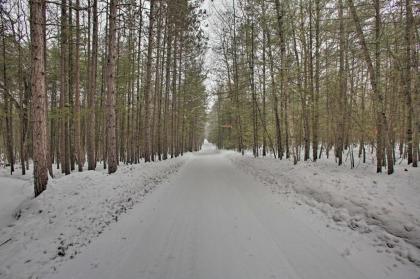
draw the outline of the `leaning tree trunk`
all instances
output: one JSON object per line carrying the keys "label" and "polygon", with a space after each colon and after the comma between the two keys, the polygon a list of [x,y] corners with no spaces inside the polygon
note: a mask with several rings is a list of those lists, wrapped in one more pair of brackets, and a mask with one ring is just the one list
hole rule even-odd
{"label": "leaning tree trunk", "polygon": [[[347,0],[356,29],[356,33],[360,42],[360,43],[367,67],[370,79],[370,83],[374,94],[377,108],[376,107],[377,127],[377,144],[379,145],[377,149],[377,172],[382,172],[383,148],[382,143],[385,143],[388,154],[392,154],[388,135],[388,122],[385,111],[383,96],[380,90],[378,76],[379,72],[378,65],[376,71],[375,71],[363,31],[353,0]],[[375,0],[376,18],[376,57],[380,53],[378,45],[379,45],[380,23],[379,15],[379,1]],[[392,162],[388,164],[388,174],[393,174],[393,160],[391,156],[387,158]]]}

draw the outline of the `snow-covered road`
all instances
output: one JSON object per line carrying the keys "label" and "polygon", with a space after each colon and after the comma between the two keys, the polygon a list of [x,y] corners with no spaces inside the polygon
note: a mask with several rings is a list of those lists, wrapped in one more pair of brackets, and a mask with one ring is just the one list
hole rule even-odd
{"label": "snow-covered road", "polygon": [[237,169],[223,153],[219,153],[209,148],[200,153],[194,154],[177,175],[167,184],[157,188],[144,202],[136,206],[73,260],[66,262],[54,273],[50,274],[50,278],[143,278],[188,278],[192,279],[205,278],[213,279],[220,278],[313,278],[368,278],[345,257],[306,223],[279,202],[270,191],[251,176]]}

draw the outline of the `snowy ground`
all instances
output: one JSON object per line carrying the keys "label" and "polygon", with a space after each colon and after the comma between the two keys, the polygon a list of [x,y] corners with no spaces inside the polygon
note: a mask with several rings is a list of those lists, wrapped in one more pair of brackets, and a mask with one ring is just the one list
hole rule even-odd
{"label": "snowy ground", "polygon": [[113,223],[117,222],[121,216],[129,210],[157,185],[167,182],[168,178],[180,168],[188,158],[188,156],[156,163],[120,166],[116,174],[109,175],[98,167],[96,171],[75,172],[67,176],[62,176],[58,173],[58,178],[50,179],[47,190],[37,198],[33,199],[33,184],[30,173],[24,177],[18,174],[11,176],[3,172],[0,178],[0,210],[1,214],[0,231],[0,278],[44,278],[45,274],[54,270],[60,263],[73,258],[100,235]]}
{"label": "snowy ground", "polygon": [[[0,173],[0,229],[4,226],[6,226],[14,222],[15,218],[15,213],[16,205],[18,205],[31,196],[33,192],[32,187],[33,189],[32,183],[30,179],[30,175],[25,176],[17,175],[10,177],[4,173]],[[2,242],[2,236],[0,236],[0,245]]]}
{"label": "snowy ground", "polygon": [[297,204],[304,203],[321,211],[332,220],[339,225],[345,226],[362,234],[370,234],[379,253],[389,253],[402,264],[409,262],[420,267],[420,169],[406,168],[397,164],[395,174],[391,175],[375,173],[375,168],[371,165],[365,165],[355,169],[337,166],[333,160],[324,159],[317,162],[299,162],[296,166],[285,160],[280,161],[272,158],[255,158],[234,154],[229,157],[235,165],[271,187],[272,191],[281,194]]}
{"label": "snowy ground", "polygon": [[[19,220],[11,218],[8,226],[0,223],[1,242],[11,240],[0,246],[0,278],[210,278],[320,278],[420,278],[418,239],[419,221],[420,171],[398,169],[395,176],[377,175],[371,165],[354,170],[336,166],[332,161],[322,160],[316,164],[299,162],[295,167],[291,162],[265,158],[256,159],[226,151],[217,151],[211,144],[205,144],[200,152],[164,162],[121,167],[117,173],[110,176],[101,171],[77,173],[53,180],[48,189],[40,198],[24,200],[17,210],[21,214]],[[31,182],[22,180],[17,188],[27,189]],[[10,176],[0,175],[0,190],[4,183]]]}

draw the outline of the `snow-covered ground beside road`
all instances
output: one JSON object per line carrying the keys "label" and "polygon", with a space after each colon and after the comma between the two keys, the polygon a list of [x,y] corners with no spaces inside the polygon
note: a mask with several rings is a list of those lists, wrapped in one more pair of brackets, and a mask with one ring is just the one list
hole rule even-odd
{"label": "snow-covered ground beside road", "polygon": [[4,169],[0,171],[0,278],[14,279],[33,278],[111,278],[186,278],[190,279],[283,278],[317,278],[420,279],[419,223],[420,209],[420,170],[398,166],[394,175],[376,174],[371,164],[362,164],[356,169],[336,165],[333,159],[323,159],[316,162],[299,162],[296,166],[290,161],[271,158],[254,158],[248,153],[244,156],[232,151],[217,150],[214,145],[205,142],[201,151],[161,162],[133,165],[121,165],[115,174],[109,175],[100,167],[95,171],[74,172],[66,177],[60,174],[49,182],[47,190],[34,200],[31,172],[25,176],[17,174],[10,176]]}
{"label": "snow-covered ground beside road", "polygon": [[110,175],[98,166],[97,171],[74,172],[66,177],[58,174],[56,179],[50,179],[47,190],[33,200],[33,186],[30,172],[26,176],[22,176],[17,173],[11,176],[4,171],[0,177],[0,210],[1,214],[0,233],[0,278],[43,278],[42,274],[53,271],[59,263],[75,257],[80,251],[82,247],[86,246],[101,234],[109,225],[118,221],[122,214],[131,208],[156,186],[164,182],[188,160],[188,155],[160,162],[134,165],[120,165],[117,173]]}
{"label": "snow-covered ground beside road", "polygon": [[[277,193],[298,205],[305,207],[311,212],[320,211],[326,218],[328,226],[355,231],[361,234],[366,234],[372,245],[376,248],[377,252],[387,254],[397,261],[392,265],[415,265],[420,267],[420,169],[397,165],[395,174],[391,175],[375,173],[375,167],[371,164],[364,164],[355,169],[344,166],[338,166],[333,159],[322,159],[315,162],[299,162],[295,166],[290,160],[280,160],[272,158],[254,158],[249,153],[244,156],[232,152],[229,157],[234,164],[245,172],[250,174],[270,187],[273,193]],[[347,253],[351,253],[350,246]]]}
{"label": "snow-covered ground beside road", "polygon": [[[135,207],[107,232],[102,235],[75,260],[66,262],[54,273],[49,274],[47,278],[59,279],[82,278],[183,278],[193,279],[280,278],[309,278],[313,279],[338,278],[370,279],[401,278],[419,278],[420,268],[407,260],[401,262],[383,248],[374,245],[368,235],[344,226],[335,225],[332,217],[302,201],[306,199],[304,195],[296,195],[295,199],[284,191],[280,196],[274,178],[263,183],[253,170],[238,166],[238,161],[244,160],[244,164],[259,163],[250,157],[243,157],[231,151],[219,151],[209,144],[205,144],[201,152],[194,154],[167,186],[160,187],[142,203]],[[262,177],[268,177],[261,169]],[[254,170],[263,166],[252,166]],[[394,239],[388,244],[395,244]],[[384,249],[381,254],[377,249]]]}

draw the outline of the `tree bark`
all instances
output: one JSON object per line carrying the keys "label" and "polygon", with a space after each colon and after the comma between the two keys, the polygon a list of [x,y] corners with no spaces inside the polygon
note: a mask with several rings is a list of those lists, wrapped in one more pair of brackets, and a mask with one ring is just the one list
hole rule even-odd
{"label": "tree bark", "polygon": [[5,119],[6,137],[6,141],[7,159],[10,166],[10,174],[13,174],[14,170],[14,165],[15,161],[14,157],[13,136],[13,116],[12,118],[13,112],[13,106],[10,95],[8,82],[6,62],[6,37],[4,33],[5,31],[5,27],[2,19],[2,37],[3,49],[2,53],[3,57],[3,77],[4,103]]}
{"label": "tree bark", "polygon": [[61,130],[60,135],[60,158],[62,170],[66,175],[70,174],[69,134],[69,108],[68,99],[69,91],[68,68],[68,48],[69,50],[68,39],[69,35],[68,30],[67,0],[61,0],[61,40],[60,63],[60,112],[61,116],[60,127]]}
{"label": "tree bark", "polygon": [[153,41],[153,27],[155,18],[154,11],[155,1],[151,0],[150,3],[149,22],[148,45],[147,57],[146,68],[146,77],[144,91],[144,154],[145,162],[149,162],[151,159],[151,138],[150,140],[151,135],[150,114],[149,116],[150,110],[150,99],[149,101],[151,90],[152,61]]}
{"label": "tree bark", "polygon": [[97,0],[93,0],[93,12],[92,19],[93,17],[92,45],[91,56],[89,66],[89,80],[87,101],[87,105],[89,118],[87,122],[86,133],[86,143],[88,166],[88,170],[94,170],[96,167],[96,158],[95,137],[96,125],[95,121],[96,91],[97,69],[97,62],[98,40],[98,19],[97,4]]}
{"label": "tree bark", "polygon": [[412,100],[412,88],[411,57],[411,49],[412,41],[411,43],[412,35],[411,35],[413,22],[411,11],[411,0],[405,0],[406,13],[405,36],[405,42],[406,46],[404,76],[404,92],[406,99],[406,107],[407,105],[406,114],[406,130],[407,152],[407,156],[408,164],[413,164],[413,122],[414,110]]}
{"label": "tree bark", "polygon": [[339,97],[339,107],[337,125],[337,131],[336,156],[338,159],[338,165],[342,165],[343,150],[344,142],[344,125],[346,97],[346,87],[347,83],[345,75],[345,63],[344,59],[345,51],[345,32],[344,25],[343,8],[343,4],[342,0],[339,0],[339,30],[340,28],[339,37]]}
{"label": "tree bark", "polygon": [[76,160],[78,167],[78,172],[83,171],[83,162],[82,157],[84,156],[81,150],[81,132],[80,101],[80,43],[80,0],[76,0],[76,34],[75,57],[75,63],[74,68],[75,74],[75,91],[74,114],[74,126],[75,132],[74,136],[75,140],[74,144],[75,146]]}
{"label": "tree bark", "polygon": [[33,150],[34,172],[34,193],[36,197],[43,192],[46,188],[48,180],[48,172],[47,151],[48,147],[47,134],[47,115],[45,110],[46,108],[47,99],[45,83],[45,70],[44,41],[44,29],[42,25],[43,21],[43,16],[42,11],[45,4],[45,0],[30,0],[30,16],[31,38],[31,49],[32,65],[31,80],[32,102],[33,137]]}
{"label": "tree bark", "polygon": [[106,102],[107,112],[107,151],[108,171],[109,175],[117,171],[117,159],[116,130],[116,113],[115,109],[116,99],[116,83],[115,85],[116,73],[115,65],[116,57],[116,43],[117,21],[117,10],[118,0],[110,0],[109,24],[108,47],[107,72],[107,98]]}
{"label": "tree bark", "polygon": [[312,125],[313,135],[313,139],[312,143],[313,147],[313,160],[316,161],[318,156],[317,152],[318,148],[319,141],[318,137],[319,131],[319,108],[320,86],[320,16],[321,18],[320,12],[321,8],[320,7],[320,0],[315,0],[315,88],[313,104],[313,121]]}
{"label": "tree bark", "polygon": [[[168,126],[169,118],[169,101],[170,85],[171,87],[170,80],[171,70],[172,38],[172,24],[171,20],[170,15],[168,15],[167,24],[167,39],[166,48],[167,56],[165,68],[165,91],[164,108],[163,131],[163,140],[162,144],[163,156],[163,160],[166,160],[168,157],[168,138],[169,134],[168,132],[169,124]],[[169,5],[168,8],[169,11]]]}

